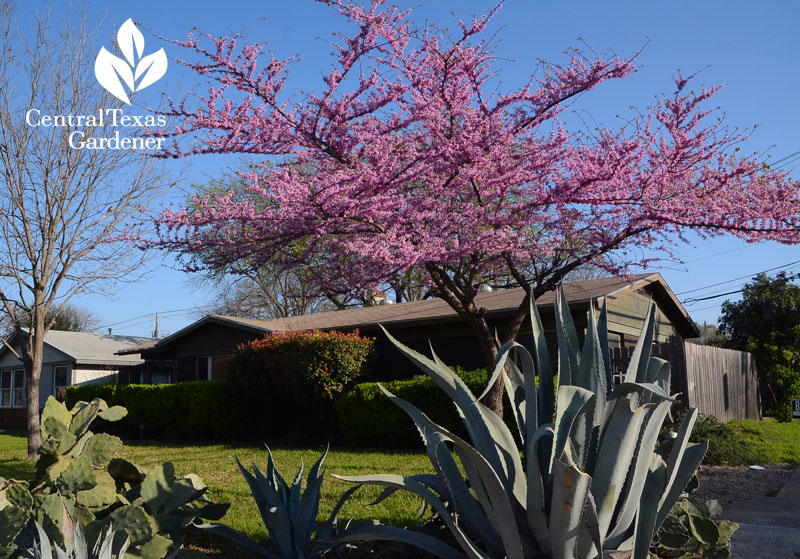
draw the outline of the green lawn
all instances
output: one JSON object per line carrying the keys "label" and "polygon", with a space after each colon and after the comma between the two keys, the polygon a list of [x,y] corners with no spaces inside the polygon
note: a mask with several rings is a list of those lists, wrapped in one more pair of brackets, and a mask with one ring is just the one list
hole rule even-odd
{"label": "green lawn", "polygon": [[[262,471],[266,468],[267,452],[264,447],[193,444],[182,443],[126,441],[119,455],[147,469],[166,461],[174,463],[177,474],[196,473],[209,485],[209,496],[216,502],[231,502],[231,508],[222,521],[258,540],[265,541],[267,535],[246,483],[234,462],[235,455],[248,467],[253,459]],[[327,517],[340,495],[351,485],[333,478],[328,474],[361,475],[376,473],[392,473],[408,475],[433,471],[425,453],[331,449],[325,461],[327,474],[323,485],[320,512]],[[399,492],[375,506],[368,506],[381,492],[378,487],[362,487],[340,512],[340,519],[377,519],[395,525],[416,525],[415,515],[422,501],[407,492]],[[26,460],[26,442],[23,433],[0,430],[0,477],[26,479],[31,475],[33,465]],[[308,470],[323,452],[324,448],[272,448],[273,455],[280,472],[289,482],[294,476],[303,460]]]}
{"label": "green lawn", "polygon": [[755,445],[756,449],[755,461],[762,464],[779,463],[788,463],[795,467],[800,466],[800,420],[795,420],[790,423],[780,423],[772,419],[766,419],[761,421],[755,420],[737,420],[729,424],[747,440]]}

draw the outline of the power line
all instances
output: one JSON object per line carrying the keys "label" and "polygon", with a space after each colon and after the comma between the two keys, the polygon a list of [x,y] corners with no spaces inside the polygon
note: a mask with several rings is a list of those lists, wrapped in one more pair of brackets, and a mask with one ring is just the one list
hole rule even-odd
{"label": "power line", "polygon": [[[742,292],[744,288],[741,288],[734,291],[719,294],[696,298],[690,298],[683,301],[682,300],[682,304],[690,306],[698,302],[715,299],[729,295],[737,294]],[[800,273],[797,273],[786,277],[787,280],[790,280],[800,278]]]}
{"label": "power line", "polygon": [[800,155],[799,155],[795,157],[778,166],[772,167],[772,168],[776,169],[780,169],[800,159]]}
{"label": "power line", "polygon": [[718,283],[712,284],[686,291],[675,293],[675,295],[680,295],[694,292],[734,282],[743,279],[748,279],[760,274],[783,268],[787,268],[793,265],[800,263],[800,260],[780,265],[769,269],[724,281]]}
{"label": "power line", "polygon": [[799,155],[800,155],[800,151],[795,152],[775,161],[770,164],[771,167],[773,167],[777,164]]}
{"label": "power line", "polygon": [[176,314],[189,313],[195,311],[211,308],[215,305],[212,304],[202,306],[162,311],[157,311],[157,313],[151,313],[134,317],[121,321],[115,323],[102,325],[97,328],[99,330],[120,325],[125,323],[144,318],[149,318],[153,316],[153,314],[168,314],[166,313]]}

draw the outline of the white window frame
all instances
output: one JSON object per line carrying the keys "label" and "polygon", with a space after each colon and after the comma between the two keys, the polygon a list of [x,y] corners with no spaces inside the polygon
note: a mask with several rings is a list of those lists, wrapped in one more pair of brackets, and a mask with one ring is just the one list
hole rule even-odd
{"label": "white window frame", "polygon": [[[25,392],[26,384],[24,369],[15,368],[13,369],[3,369],[0,373],[0,408],[9,409],[26,407],[25,402],[26,396]],[[3,405],[2,400],[2,391],[9,390],[10,392],[10,405]],[[2,376],[7,374],[10,375],[9,389],[2,389]],[[22,387],[15,386],[14,380],[17,372],[21,372],[22,382]],[[22,388],[22,402],[20,403],[16,402],[15,394],[17,389]]]}
{"label": "white window frame", "polygon": [[52,390],[51,394],[58,400],[58,394],[57,390],[61,386],[56,384],[56,369],[60,367],[66,368],[66,384],[62,386],[66,389],[66,388],[72,385],[72,368],[69,363],[65,363],[61,364],[57,364],[52,366],[52,371],[53,383]]}

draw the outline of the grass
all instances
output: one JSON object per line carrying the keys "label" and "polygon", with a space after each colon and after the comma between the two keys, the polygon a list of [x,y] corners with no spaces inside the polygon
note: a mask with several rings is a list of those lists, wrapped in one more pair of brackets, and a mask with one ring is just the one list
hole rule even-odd
{"label": "grass", "polygon": [[[231,507],[222,522],[248,534],[253,539],[266,542],[267,534],[247,485],[234,461],[236,455],[247,468],[253,460],[264,471],[267,460],[267,450],[263,447],[195,444],[170,442],[126,441],[119,455],[147,469],[167,461],[173,462],[177,475],[196,473],[209,485],[209,498],[217,502],[231,502]],[[327,473],[322,489],[320,514],[327,518],[339,497],[351,484],[334,479],[330,474],[361,475],[376,473],[391,473],[408,475],[433,471],[425,453],[357,450],[353,449],[331,449],[324,463]],[[375,506],[369,506],[380,494],[380,487],[362,487],[341,510],[339,517],[344,521],[354,515],[354,520],[376,519],[398,526],[414,526],[420,521],[414,516],[421,504],[421,500],[406,492],[398,492]],[[26,460],[26,442],[24,433],[0,430],[0,477],[26,479],[31,475],[33,464]],[[289,481],[294,477],[303,460],[307,470],[325,450],[321,448],[272,448],[273,457],[282,476]]]}
{"label": "grass", "polygon": [[755,446],[754,462],[761,464],[782,464],[787,463],[794,467],[800,466],[800,421],[796,420],[789,423],[781,423],[771,419],[762,420],[739,420],[729,423],[733,428]]}

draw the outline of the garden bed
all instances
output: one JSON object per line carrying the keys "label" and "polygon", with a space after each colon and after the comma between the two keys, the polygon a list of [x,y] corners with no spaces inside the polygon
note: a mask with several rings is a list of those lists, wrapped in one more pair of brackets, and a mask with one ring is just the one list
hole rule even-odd
{"label": "garden bed", "polygon": [[764,470],[753,470],[746,466],[701,466],[698,471],[700,485],[692,495],[703,500],[715,499],[725,508],[736,502],[776,495],[778,490],[785,484],[792,472],[792,468],[784,465],[772,465],[763,465]]}

